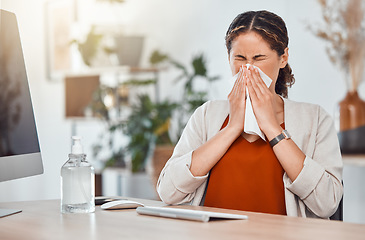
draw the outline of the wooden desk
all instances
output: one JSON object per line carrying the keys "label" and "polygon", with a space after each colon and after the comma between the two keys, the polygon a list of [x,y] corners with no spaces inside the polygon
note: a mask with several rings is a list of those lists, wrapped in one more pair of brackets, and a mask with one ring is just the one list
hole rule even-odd
{"label": "wooden desk", "polygon": [[[65,239],[69,240],[78,239],[163,239],[279,239],[311,239],[329,239],[333,240],[340,239],[353,240],[365,238],[365,225],[346,223],[328,220],[306,219],[257,213],[223,210],[211,208],[184,206],[186,208],[193,208],[201,210],[222,211],[222,212],[248,214],[249,220],[226,220],[212,221],[207,223],[140,215],[134,210],[103,211],[98,206],[94,214],[60,214],[59,200],[47,200],[45,201],[36,201],[12,203],[0,203],[0,208],[21,208],[23,212],[0,219],[0,239],[8,240],[19,239],[35,240],[48,239]],[[162,206],[162,202],[138,199],[143,203],[155,206]]]}

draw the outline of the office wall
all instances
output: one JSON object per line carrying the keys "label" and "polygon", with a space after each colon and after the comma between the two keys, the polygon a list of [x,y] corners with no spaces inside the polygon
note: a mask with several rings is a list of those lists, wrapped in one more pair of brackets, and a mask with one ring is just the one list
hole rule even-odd
{"label": "office wall", "polygon": [[[104,9],[93,8],[87,3],[94,0],[80,0],[80,4],[87,9],[85,17],[91,21],[99,21],[107,23],[115,21],[125,27],[124,32],[131,34],[140,34],[146,36],[145,47],[143,53],[143,64],[147,65],[147,58],[153,49],[158,49],[170,55],[181,62],[188,64],[193,55],[202,52],[207,56],[210,74],[221,76],[221,80],[211,85],[210,99],[224,99],[228,92],[225,82],[231,75],[228,64],[226,50],[224,44],[224,36],[229,24],[237,14],[243,11],[265,9],[275,12],[284,18],[287,24],[290,40],[289,48],[290,62],[297,81],[289,93],[290,99],[320,104],[332,115],[338,102],[345,96],[345,86],[342,74],[330,63],[324,49],[324,43],[312,35],[306,28],[307,23],[316,23],[320,18],[320,10],[315,0],[302,1],[296,0],[262,0],[258,1],[236,0],[215,1],[199,0],[172,1],[168,0],[128,0],[120,6],[114,8],[111,15]],[[59,198],[59,171],[62,165],[66,161],[69,150],[72,122],[64,118],[64,89],[62,81],[48,81],[46,74],[45,22],[44,9],[46,0],[1,0],[1,8],[17,13],[24,53],[36,118],[44,163],[45,173],[40,176],[0,183],[0,201],[11,201],[45,199]],[[103,128],[97,122],[78,122],[77,127],[78,132],[83,135],[86,152],[91,155],[91,144],[97,140],[97,133]],[[162,98],[173,98],[178,96],[180,85],[174,85],[172,79],[176,78],[176,72],[169,70],[161,73],[161,88]],[[360,88],[360,94],[365,97],[365,88],[363,83]],[[356,178],[351,180],[356,184]],[[365,174],[364,170],[357,170]],[[347,177],[352,177],[350,172]]]}

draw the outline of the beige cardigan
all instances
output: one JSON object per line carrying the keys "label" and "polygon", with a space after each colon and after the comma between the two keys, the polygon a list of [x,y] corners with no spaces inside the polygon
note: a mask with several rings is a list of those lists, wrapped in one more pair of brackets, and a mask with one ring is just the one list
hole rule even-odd
{"label": "beige cardigan", "polygon": [[[306,156],[303,169],[293,183],[284,172],[283,178],[285,193],[286,212],[288,216],[329,218],[336,210],[343,194],[343,188],[341,183],[343,165],[338,140],[332,119],[322,108],[316,105],[305,103],[300,103],[284,99],[285,127],[292,136],[293,140]],[[217,134],[229,113],[229,104],[227,100],[206,102],[194,112],[187,124],[179,141],[176,146],[172,155],[161,172],[157,185],[157,190],[161,199],[168,204],[185,204],[200,205],[205,191],[208,175],[200,177],[194,177],[190,171],[191,157],[193,151]]]}

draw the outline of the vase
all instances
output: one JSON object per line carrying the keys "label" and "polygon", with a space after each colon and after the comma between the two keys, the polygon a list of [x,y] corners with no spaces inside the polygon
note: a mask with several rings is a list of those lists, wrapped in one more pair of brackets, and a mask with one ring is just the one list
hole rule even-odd
{"label": "vase", "polygon": [[116,51],[117,57],[119,61],[119,65],[123,65],[133,67],[139,67],[140,65],[140,59],[141,59],[144,42],[144,37],[142,36],[128,36],[120,35],[115,37],[116,49]]}
{"label": "vase", "polygon": [[339,131],[338,135],[342,154],[343,153],[350,154],[358,154],[365,153],[365,142],[362,137],[365,136],[365,102],[359,96],[357,91],[348,91],[344,99],[339,103]]}
{"label": "vase", "polygon": [[344,131],[357,128],[365,125],[365,103],[359,96],[357,91],[353,91],[355,92],[348,92],[343,100],[339,103],[340,125],[340,131]]}
{"label": "vase", "polygon": [[153,157],[151,163],[151,168],[150,173],[153,185],[156,186],[160,173],[165,165],[167,161],[172,155],[174,149],[174,145],[170,145],[169,144],[165,145],[158,145],[155,147]]}

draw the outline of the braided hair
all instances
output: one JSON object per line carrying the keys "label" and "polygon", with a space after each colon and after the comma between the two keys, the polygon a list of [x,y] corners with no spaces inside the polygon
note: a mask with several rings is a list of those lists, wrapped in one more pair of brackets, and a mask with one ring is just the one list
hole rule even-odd
{"label": "braided hair", "polygon": [[[263,10],[264,11],[250,11],[239,14],[232,22],[227,31],[225,38],[228,54],[230,54],[233,42],[239,34],[254,31],[257,33],[268,43],[272,50],[276,51],[279,57],[283,54],[288,45],[289,40],[286,25],[282,18],[271,12]],[[285,67],[280,69],[277,81],[275,87],[275,92],[283,97],[288,98],[288,87],[290,87],[294,84],[295,80],[290,66],[287,63]]]}

